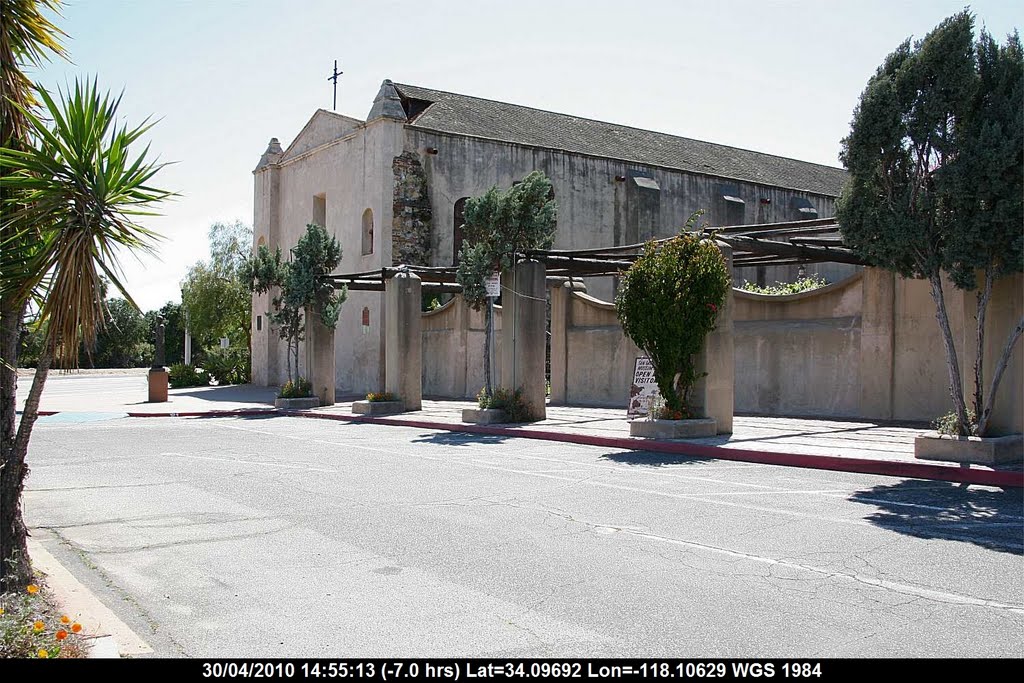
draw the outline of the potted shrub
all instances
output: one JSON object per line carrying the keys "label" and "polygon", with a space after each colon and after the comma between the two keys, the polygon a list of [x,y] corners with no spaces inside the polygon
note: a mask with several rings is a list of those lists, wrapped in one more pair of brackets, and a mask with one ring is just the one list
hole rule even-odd
{"label": "potted shrub", "polygon": [[[616,310],[625,333],[650,359],[663,403],[655,406],[648,420],[634,420],[630,427],[631,435],[664,438],[677,438],[687,436],[713,436],[717,430],[715,421],[703,415],[704,406],[694,401],[693,390],[696,382],[707,374],[698,370],[698,355],[702,352],[707,335],[715,329],[717,316],[725,303],[732,282],[724,256],[712,240],[684,230],[680,235],[663,242],[651,241],[623,277],[616,298]],[[701,214],[697,212],[686,224],[690,228]]]}
{"label": "potted shrub", "polygon": [[400,398],[391,392],[384,391],[382,392],[371,392],[367,394],[365,400],[357,401],[353,402],[353,414],[367,415],[371,416],[378,415],[387,415],[405,412],[404,405]]}
{"label": "potted shrub", "polygon": [[283,385],[275,401],[275,407],[290,409],[319,407],[319,398],[312,396],[312,385],[308,379],[299,376],[294,380],[290,380]]}
{"label": "potted shrub", "polygon": [[478,409],[469,408],[463,409],[462,422],[480,424],[511,423],[526,422],[530,420],[530,412],[529,407],[523,399],[521,389],[511,390],[499,387],[489,394],[484,386],[477,395]]}

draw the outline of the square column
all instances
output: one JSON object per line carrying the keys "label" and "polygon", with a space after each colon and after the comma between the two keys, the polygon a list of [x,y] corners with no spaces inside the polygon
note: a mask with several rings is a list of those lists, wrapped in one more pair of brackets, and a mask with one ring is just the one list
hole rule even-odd
{"label": "square column", "polygon": [[422,313],[421,279],[413,273],[401,272],[385,281],[385,390],[394,394],[402,401],[406,411],[416,411],[422,409]]}
{"label": "square column", "polygon": [[538,261],[529,260],[518,263],[510,272],[502,273],[502,317],[501,378],[502,386],[510,390],[521,389],[524,402],[528,404],[532,419],[539,420],[546,418],[546,389],[545,366],[546,334],[546,267]]}

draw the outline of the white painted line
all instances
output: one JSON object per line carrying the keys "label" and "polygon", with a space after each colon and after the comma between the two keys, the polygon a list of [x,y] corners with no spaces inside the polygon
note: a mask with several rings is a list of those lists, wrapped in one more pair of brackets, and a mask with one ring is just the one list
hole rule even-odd
{"label": "white painted line", "polygon": [[885,580],[854,573],[850,573],[742,552],[705,544],[626,529],[618,529],[623,533],[657,542],[687,547],[769,565],[780,566],[821,575],[827,578],[858,582],[881,589],[943,603],[949,603],[1006,610],[1017,613],[1024,613],[1024,606],[1010,604],[953,593]]}

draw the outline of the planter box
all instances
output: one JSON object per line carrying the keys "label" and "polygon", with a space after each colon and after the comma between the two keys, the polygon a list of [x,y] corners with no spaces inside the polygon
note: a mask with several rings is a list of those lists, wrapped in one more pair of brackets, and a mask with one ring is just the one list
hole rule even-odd
{"label": "planter box", "polygon": [[373,401],[361,400],[353,402],[352,407],[353,414],[370,416],[391,415],[405,412],[403,401]]}
{"label": "planter box", "polygon": [[302,397],[300,398],[276,398],[274,404],[276,408],[291,409],[302,409],[318,407],[320,405],[318,397]]}
{"label": "planter box", "polygon": [[672,439],[710,437],[717,435],[717,424],[714,418],[700,418],[698,419],[676,420],[635,420],[630,423],[630,435],[636,437],[663,439]]}
{"label": "planter box", "polygon": [[508,416],[504,410],[498,409],[477,409],[467,408],[462,410],[462,421],[468,423],[481,424],[485,425],[488,424],[505,423],[509,422]]}
{"label": "planter box", "polygon": [[955,437],[947,435],[941,435],[934,431],[925,433],[915,438],[914,447],[915,458],[920,459],[983,465],[996,465],[1024,461],[1024,435],[1018,434],[1000,437]]}

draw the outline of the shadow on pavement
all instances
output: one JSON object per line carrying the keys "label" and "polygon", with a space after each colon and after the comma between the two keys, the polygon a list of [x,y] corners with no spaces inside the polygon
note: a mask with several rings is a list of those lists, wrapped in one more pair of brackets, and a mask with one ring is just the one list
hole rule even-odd
{"label": "shadow on pavement", "polygon": [[635,466],[658,467],[673,465],[686,465],[713,462],[718,459],[701,456],[693,456],[643,451],[627,451],[600,455],[601,459],[623,464]]}
{"label": "shadow on pavement", "polygon": [[169,393],[171,398],[186,396],[198,398],[203,400],[244,403],[265,403],[272,408],[277,391],[276,388],[258,387],[251,385],[229,385],[225,386],[198,387],[189,390],[171,389]]}
{"label": "shadow on pavement", "polygon": [[998,490],[945,482],[906,480],[892,485],[880,485],[857,492],[850,496],[851,501],[874,506],[878,509],[865,518],[874,525],[903,534],[925,539],[941,539],[965,542],[1001,552],[1024,555],[1022,536],[1024,529],[1024,492],[1016,488]]}
{"label": "shadow on pavement", "polygon": [[422,436],[418,438],[412,439],[412,443],[426,443],[451,446],[463,446],[473,444],[500,444],[513,437],[502,435],[479,434],[463,432],[439,432]]}

